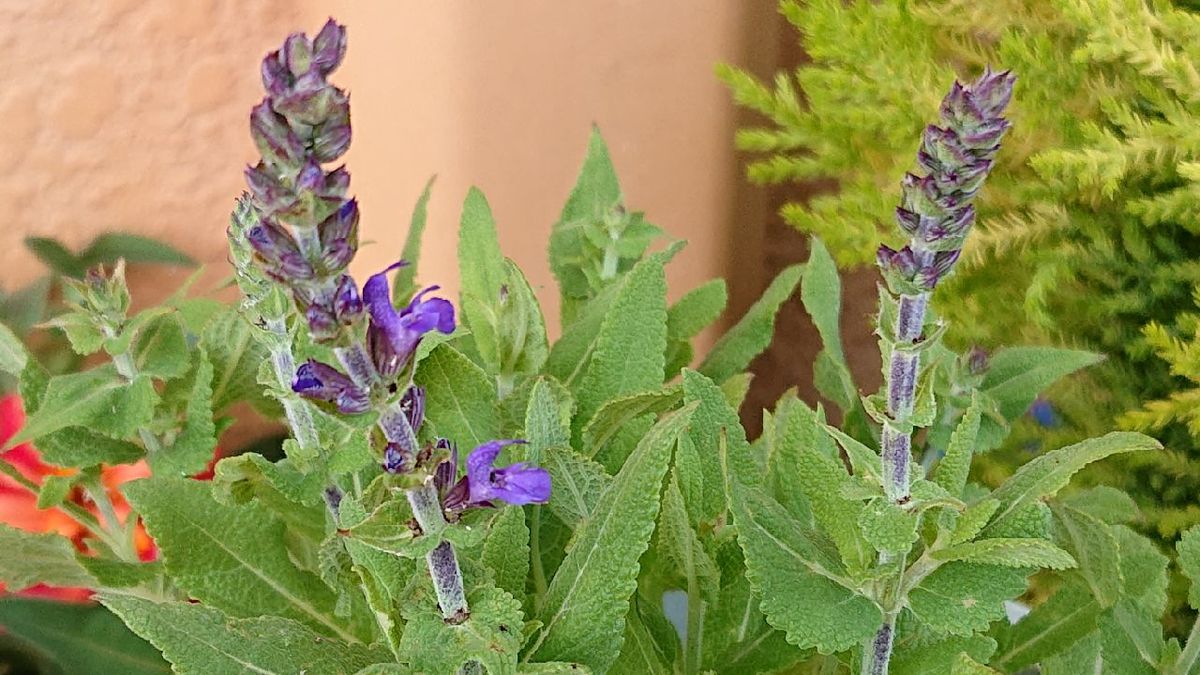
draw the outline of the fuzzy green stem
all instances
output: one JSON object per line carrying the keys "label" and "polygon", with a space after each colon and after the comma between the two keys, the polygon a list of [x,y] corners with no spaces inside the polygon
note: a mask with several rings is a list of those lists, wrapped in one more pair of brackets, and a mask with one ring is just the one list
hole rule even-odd
{"label": "fuzzy green stem", "polygon": [[[469,611],[465,595],[461,573],[453,546],[449,541],[444,540],[427,555],[426,560],[443,618],[459,622],[465,619]],[[430,481],[423,486],[408,490],[406,494],[414,515],[425,536],[439,537],[446,524],[438,493]]]}
{"label": "fuzzy green stem", "polygon": [[[295,362],[288,344],[288,336],[284,319],[276,317],[264,318],[265,329],[273,338],[266,341],[268,345],[273,367],[278,384],[282,390],[290,391],[292,382],[296,372]],[[280,400],[293,435],[302,449],[310,450],[319,448],[319,439],[309,410],[296,397],[284,395]]]}
{"label": "fuzzy green stem", "polygon": [[887,675],[894,642],[896,615],[890,612],[886,617],[883,624],[872,638],[864,647],[862,673],[864,675]]}
{"label": "fuzzy green stem", "polygon": [[339,361],[346,370],[350,378],[359,386],[368,390],[379,381],[379,376],[372,361],[361,341],[356,341],[348,346],[338,347],[334,350]]}
{"label": "fuzzy green stem", "polygon": [[[137,367],[128,351],[112,357],[114,365],[119,375],[129,382],[135,380],[138,375]],[[155,434],[143,427],[138,432],[139,437],[148,453],[153,454],[160,452],[163,448],[161,441]],[[117,334],[111,329],[105,326],[104,333],[111,338]]]}

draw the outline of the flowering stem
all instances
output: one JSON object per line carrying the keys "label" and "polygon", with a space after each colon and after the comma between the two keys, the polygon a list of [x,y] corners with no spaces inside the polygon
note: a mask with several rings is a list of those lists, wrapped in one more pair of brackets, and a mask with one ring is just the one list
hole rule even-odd
{"label": "flowering stem", "polygon": [[894,639],[896,617],[895,613],[889,613],[885,618],[884,622],[875,635],[864,649],[862,668],[860,672],[864,675],[887,675],[889,668],[890,657],[892,652]]}
{"label": "flowering stem", "polygon": [[[459,621],[463,620],[469,611],[465,595],[461,573],[452,543],[443,540],[437,547],[427,554],[426,559],[443,619]],[[407,497],[414,515],[425,536],[440,536],[446,525],[438,493],[430,481],[424,485],[407,491]]]}
{"label": "flowering stem", "polygon": [[[264,318],[265,329],[273,339],[267,340],[274,370],[280,388],[290,392],[292,379],[297,371],[292,354],[288,347],[287,330],[283,319],[278,317]],[[311,415],[302,402],[291,396],[283,396],[281,400],[289,426],[297,442],[302,449],[314,449],[319,447],[319,439]]]}
{"label": "flowering stem", "polygon": [[361,342],[355,341],[349,346],[335,348],[335,354],[354,383],[366,390],[370,389],[378,380],[379,376],[369,355]]}
{"label": "flowering stem", "polygon": [[883,466],[885,495],[897,503],[907,502],[909,495],[911,452],[911,418],[914,408],[918,374],[920,370],[920,352],[914,349],[921,335],[930,293],[912,295],[901,295],[899,305],[886,381],[888,422],[883,427],[881,460]]}

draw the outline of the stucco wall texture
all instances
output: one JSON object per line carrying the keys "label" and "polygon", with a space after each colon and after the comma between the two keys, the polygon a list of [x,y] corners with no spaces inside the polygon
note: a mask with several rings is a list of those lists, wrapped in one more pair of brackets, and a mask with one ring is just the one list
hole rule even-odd
{"label": "stucco wall texture", "polygon": [[[38,274],[38,264],[20,245],[25,235],[52,235],[78,246],[104,230],[119,229],[165,238],[210,266],[212,280],[226,274],[224,230],[233,200],[242,188],[241,170],[255,155],[247,130],[248,109],[261,98],[257,61],[291,30],[315,31],[330,14],[349,26],[350,54],[334,81],[351,91],[355,140],[347,159],[362,207],[364,247],[354,269],[360,279],[392,261],[400,249],[413,203],[430,174],[438,174],[421,277],[456,294],[455,235],[460,203],[469,185],[480,185],[492,202],[505,252],[524,267],[553,315],[556,295],[545,259],[545,239],[574,180],[592,122],[600,125],[612,149],[629,205],[691,244],[671,268],[673,294],[727,271],[738,170],[731,148],[735,108],[712,74],[715,62],[741,62],[749,25],[765,13],[757,3],[616,0],[478,2],[219,0],[0,0],[0,154],[8,168],[0,186],[7,222],[0,229],[0,281],[9,288]],[[169,292],[187,273],[155,272],[136,287],[151,299]]]}

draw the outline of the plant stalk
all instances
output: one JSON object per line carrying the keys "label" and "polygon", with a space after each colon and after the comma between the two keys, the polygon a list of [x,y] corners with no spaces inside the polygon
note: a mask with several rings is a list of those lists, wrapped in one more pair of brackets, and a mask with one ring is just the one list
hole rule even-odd
{"label": "plant stalk", "polygon": [[[453,546],[449,541],[443,540],[438,546],[427,554],[426,560],[443,618],[447,620],[460,621],[465,618],[469,610],[466,600],[462,577]],[[446,525],[438,493],[431,481],[419,487],[408,490],[406,494],[414,515],[425,536],[440,536]]]}

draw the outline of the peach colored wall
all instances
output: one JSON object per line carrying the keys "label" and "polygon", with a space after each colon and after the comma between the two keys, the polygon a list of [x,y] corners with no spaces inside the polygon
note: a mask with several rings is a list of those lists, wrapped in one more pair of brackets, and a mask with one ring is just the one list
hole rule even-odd
{"label": "peach colored wall", "polygon": [[254,156],[246,128],[246,112],[258,99],[257,60],[293,29],[315,30],[328,14],[350,26],[350,53],[335,81],[351,91],[356,138],[348,160],[364,213],[364,239],[373,240],[354,267],[359,275],[378,269],[397,255],[414,201],[429,174],[438,173],[422,277],[455,288],[454,239],[459,207],[468,186],[477,184],[488,194],[497,217],[504,251],[525,267],[548,305],[557,301],[544,253],[546,236],[574,179],[592,122],[600,124],[610,145],[630,205],[673,234],[693,242],[672,267],[673,294],[725,271],[731,207],[738,171],[731,147],[734,107],[712,74],[716,61],[737,61],[752,4],[720,0],[639,2],[526,0],[497,3],[340,0],[332,2],[267,0],[103,1],[6,0],[0,6],[0,150],[10,170],[0,184],[9,222],[0,231],[0,278],[6,286],[29,279],[38,269],[19,242],[27,234],[51,234],[78,245],[100,230],[120,228],[163,237],[223,271],[223,231],[232,200],[241,189],[240,168]]}

